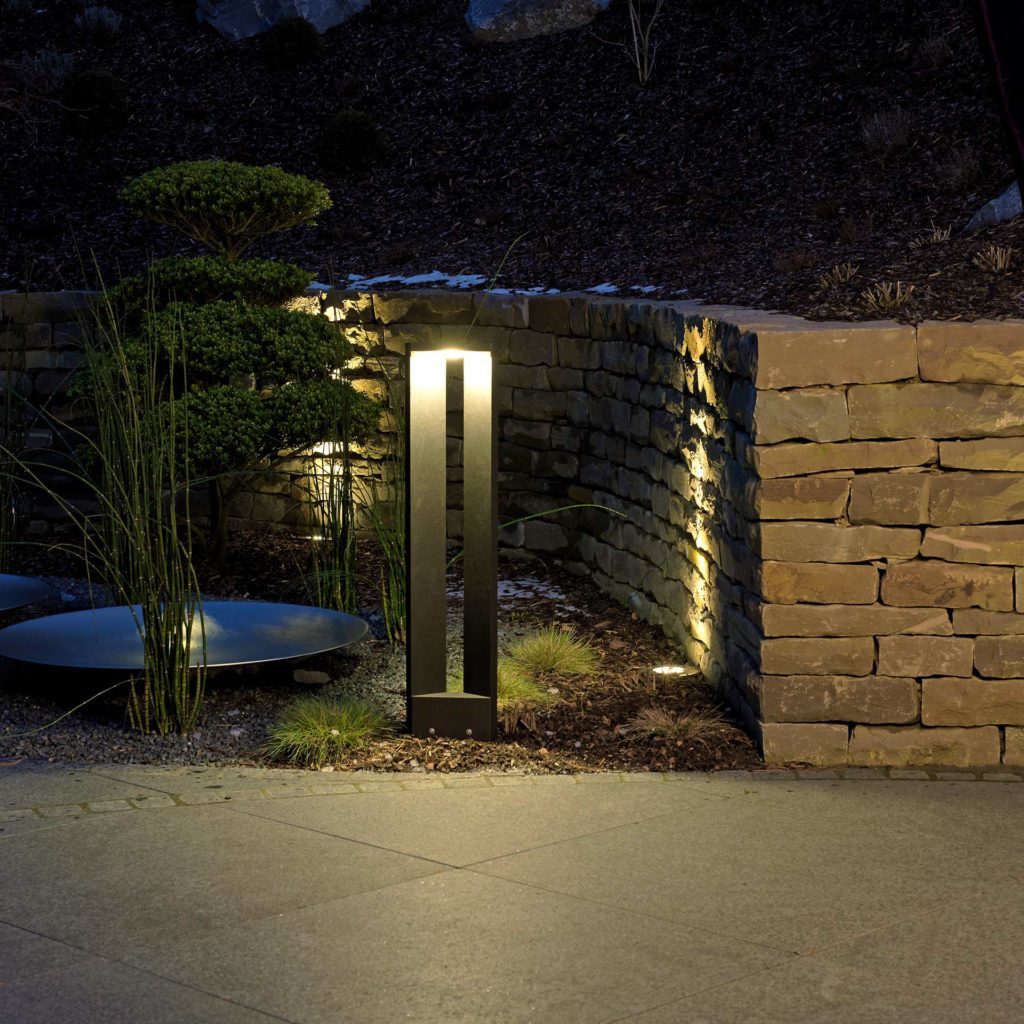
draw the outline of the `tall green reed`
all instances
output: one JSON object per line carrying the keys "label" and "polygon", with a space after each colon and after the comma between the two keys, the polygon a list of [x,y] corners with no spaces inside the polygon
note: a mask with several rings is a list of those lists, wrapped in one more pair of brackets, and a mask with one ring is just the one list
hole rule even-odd
{"label": "tall green reed", "polygon": [[[189,510],[188,439],[187,404],[176,400],[187,390],[187,371],[179,335],[161,346],[128,331],[117,308],[104,292],[84,324],[86,369],[76,401],[85,402],[95,432],[50,422],[60,440],[58,451],[18,452],[6,443],[0,446],[0,455],[11,466],[14,485],[23,485],[54,503],[63,512],[72,540],[55,545],[79,557],[88,580],[99,582],[113,600],[130,606],[144,648],[143,675],[130,679],[129,718],[141,732],[190,732],[201,710],[206,681],[205,629],[199,585],[194,566]],[[69,494],[69,483],[88,496],[90,509]],[[59,455],[61,483],[53,479],[54,458]],[[47,411],[35,409],[33,414],[48,423]]]}
{"label": "tall green reed", "polygon": [[185,732],[193,728],[201,707],[206,683],[205,631],[200,590],[195,568],[190,517],[189,435],[187,402],[177,400],[187,392],[188,376],[181,331],[172,332],[158,351],[154,339],[128,335],[114,305],[104,298],[95,309],[94,328],[87,351],[91,413],[99,431],[92,454],[98,465],[93,477],[100,508],[96,524],[100,545],[94,548],[100,575],[125,603],[133,606],[144,649],[144,676],[132,684],[130,704],[132,720],[142,732]]}
{"label": "tall green reed", "polygon": [[5,572],[11,568],[12,548],[19,538],[20,528],[19,506],[21,497],[16,483],[17,471],[16,459],[25,453],[28,435],[28,411],[25,404],[23,386],[26,381],[24,365],[25,324],[15,324],[12,330],[5,332],[0,350],[0,447],[0,541],[0,571]]}
{"label": "tall green reed", "polygon": [[381,360],[379,370],[387,392],[387,406],[394,418],[394,430],[388,433],[385,455],[380,465],[380,476],[368,476],[360,480],[358,501],[375,539],[381,560],[375,584],[380,602],[386,635],[392,645],[404,643],[406,635],[406,515],[405,490],[404,411],[401,386]]}

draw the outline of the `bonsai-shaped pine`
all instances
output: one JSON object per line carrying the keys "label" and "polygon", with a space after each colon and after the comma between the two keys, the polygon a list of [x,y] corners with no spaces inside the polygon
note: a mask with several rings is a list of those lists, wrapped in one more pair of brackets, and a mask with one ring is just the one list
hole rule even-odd
{"label": "bonsai-shaped pine", "polygon": [[328,190],[321,183],[271,167],[260,167],[225,161],[186,161],[154,169],[136,178],[122,191],[122,199],[138,216],[174,227],[207,247],[230,263],[235,262],[261,237],[304,224],[313,224],[317,216],[332,206]]}
{"label": "bonsai-shaped pine", "polygon": [[124,281],[114,292],[127,321],[136,325],[135,344],[141,366],[145,353],[169,353],[175,338],[183,339],[186,378],[175,381],[176,402],[187,403],[187,414],[176,419],[188,424],[187,458],[192,479],[207,479],[210,493],[208,555],[221,559],[227,545],[227,503],[246,476],[260,468],[273,471],[282,461],[323,442],[361,441],[378,427],[379,406],[340,377],[352,352],[339,327],[322,316],[279,306],[286,299],[301,293],[313,277],[299,268],[273,261],[237,258],[261,236],[309,221],[331,203],[323,185],[273,168],[203,160],[157,168],[130,182],[122,195],[137,214],[176,227],[213,250],[213,255],[157,261],[147,274]]}

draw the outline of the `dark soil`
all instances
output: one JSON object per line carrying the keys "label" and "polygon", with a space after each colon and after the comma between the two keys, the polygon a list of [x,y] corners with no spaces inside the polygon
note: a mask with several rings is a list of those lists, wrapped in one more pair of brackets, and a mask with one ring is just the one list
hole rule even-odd
{"label": "dark soil", "polygon": [[[552,676],[544,681],[559,691],[558,702],[489,743],[460,740],[419,740],[402,733],[404,723],[396,722],[396,735],[358,750],[336,768],[418,771],[513,770],[531,772],[618,770],[708,770],[757,766],[757,752],[713,690],[698,678],[682,683],[672,676],[655,685],[652,667],[681,659],[664,636],[597,592],[591,584],[539,559],[518,557],[501,561],[502,579],[513,583],[513,593],[500,601],[500,629],[505,639],[554,622],[574,626],[601,654],[597,674],[577,680]],[[211,677],[203,714],[194,733],[187,736],[141,736],[128,726],[123,689],[91,702],[54,725],[47,724],[112,682],[111,678],[8,667],[0,677],[0,756],[21,756],[66,761],[102,762],[267,764],[259,749],[279,712],[295,697],[315,692],[372,698],[401,713],[404,689],[404,652],[389,647],[380,634],[372,593],[362,595],[375,634],[350,650],[307,660],[300,668],[327,673],[332,682],[316,689],[293,682],[291,665],[241,673],[223,672]],[[304,542],[281,534],[254,534],[235,538],[224,565],[203,570],[204,591],[222,597],[305,601],[297,584],[305,559]],[[641,735],[631,724],[637,713],[651,705],[697,719],[712,719],[700,735],[686,741]],[[62,577],[77,570],[76,564],[55,551],[25,549],[16,570]],[[30,615],[73,608],[58,590],[49,606],[4,617],[3,625]],[[452,599],[452,619],[458,629],[458,597]],[[372,564],[374,553],[369,547],[363,554],[364,567]],[[461,583],[455,574],[449,584],[457,589]]]}
{"label": "dark soil", "polygon": [[[18,108],[0,123],[0,287],[80,285],[80,254],[94,253],[107,278],[142,267],[148,253],[186,251],[184,239],[130,217],[116,198],[125,179],[154,165],[181,159],[215,157],[273,164],[327,181],[335,206],[316,226],[271,239],[264,253],[301,262],[320,277],[430,271],[492,275],[517,239],[498,281],[504,287],[657,286],[654,293],[845,318],[879,316],[860,296],[870,284],[899,281],[915,287],[907,303],[882,314],[910,318],[1020,315],[1024,290],[1024,252],[1015,252],[1009,273],[991,273],[973,262],[989,243],[1024,250],[1024,223],[962,236],[969,214],[1012,180],[1009,152],[965,0],[672,0],[653,31],[659,47],[651,81],[641,89],[625,56],[625,5],[619,1],[590,28],[508,45],[474,45],[463,21],[466,0],[381,0],[327,36],[319,56],[292,69],[268,68],[257,39],[234,44],[194,21],[188,0],[106,0],[124,19],[119,37],[107,48],[85,44],[73,21],[79,4],[44,0],[0,23],[0,88]],[[106,67],[127,84],[132,106],[126,127],[88,140],[69,136],[60,104],[52,95],[23,98],[26,61],[45,46],[74,54],[77,67]],[[347,105],[369,112],[381,130],[389,153],[368,169],[344,174],[319,166],[319,125]],[[846,262],[855,269],[850,283],[822,289],[820,276]],[[951,229],[950,239],[915,246],[934,226]]]}

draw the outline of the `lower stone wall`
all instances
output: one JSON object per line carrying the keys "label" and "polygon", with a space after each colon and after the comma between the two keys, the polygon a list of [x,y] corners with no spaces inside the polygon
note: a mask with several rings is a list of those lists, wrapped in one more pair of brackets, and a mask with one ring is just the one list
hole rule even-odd
{"label": "lower stone wall", "polygon": [[[346,334],[358,353],[349,369],[359,386],[385,397],[401,379],[404,348],[411,340],[487,342],[496,359],[500,409],[500,498],[503,521],[577,503],[607,505],[543,516],[502,532],[502,542],[553,555],[661,628],[724,690],[762,743],[769,763],[1024,765],[1024,346],[1023,323],[823,323],[732,308],[567,295],[535,296],[426,292],[380,294],[332,292],[309,297]],[[70,296],[2,297],[2,335],[9,373],[69,420],[62,383],[78,359]],[[300,524],[307,463],[299,461],[288,479],[238,499],[237,525]],[[452,390],[449,447],[450,535],[458,538],[461,461],[457,386]],[[363,452],[362,475],[386,482],[398,419],[388,414],[380,437]]]}

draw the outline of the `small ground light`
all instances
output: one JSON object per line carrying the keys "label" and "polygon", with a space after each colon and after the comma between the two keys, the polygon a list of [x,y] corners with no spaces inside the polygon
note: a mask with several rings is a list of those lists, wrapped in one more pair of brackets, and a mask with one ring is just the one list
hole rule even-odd
{"label": "small ground light", "polygon": [[700,675],[699,669],[691,665],[665,664],[652,667],[652,687],[656,688],[659,681],[677,680],[696,677]]}

